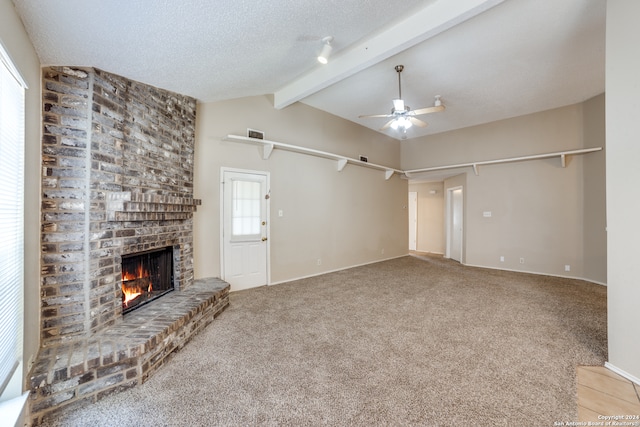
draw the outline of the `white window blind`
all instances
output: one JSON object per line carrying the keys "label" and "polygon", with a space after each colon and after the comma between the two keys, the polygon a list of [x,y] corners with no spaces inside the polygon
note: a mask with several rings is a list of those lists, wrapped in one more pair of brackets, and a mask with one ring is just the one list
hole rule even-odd
{"label": "white window blind", "polygon": [[12,64],[2,45],[0,43],[0,396],[22,359],[23,321],[23,211],[24,181],[23,177],[24,161],[24,130],[25,126],[24,107],[24,95],[26,86]]}
{"label": "white window blind", "polygon": [[238,237],[259,236],[261,232],[261,228],[260,224],[261,218],[260,206],[261,200],[261,183],[252,181],[233,180],[232,204],[232,237]]}

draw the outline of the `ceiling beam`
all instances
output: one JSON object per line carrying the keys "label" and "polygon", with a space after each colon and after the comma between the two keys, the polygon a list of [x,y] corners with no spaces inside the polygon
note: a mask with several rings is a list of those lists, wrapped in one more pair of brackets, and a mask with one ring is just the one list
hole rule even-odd
{"label": "ceiling beam", "polygon": [[371,36],[347,49],[342,50],[330,60],[329,64],[319,67],[288,84],[274,93],[274,108],[281,109],[288,106],[358,72],[401,52],[477,15],[501,3],[506,0],[458,0],[454,1],[437,1],[426,6],[405,19],[390,26],[376,32]]}

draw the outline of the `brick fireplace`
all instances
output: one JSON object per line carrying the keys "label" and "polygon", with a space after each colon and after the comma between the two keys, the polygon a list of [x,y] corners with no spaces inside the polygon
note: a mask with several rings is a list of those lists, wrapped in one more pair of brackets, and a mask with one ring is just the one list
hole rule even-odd
{"label": "brick fireplace", "polygon": [[[193,177],[196,99],[159,89],[93,68],[50,67],[43,69],[43,117],[42,166],[41,350],[31,373],[31,418],[34,425],[59,408],[83,404],[144,381],[170,352],[180,347],[195,333],[228,305],[228,285],[215,279],[194,282],[192,244],[192,217],[200,201],[193,198]],[[166,247],[173,250],[173,284],[176,290],[123,317],[121,258],[140,252],[147,252]]]}

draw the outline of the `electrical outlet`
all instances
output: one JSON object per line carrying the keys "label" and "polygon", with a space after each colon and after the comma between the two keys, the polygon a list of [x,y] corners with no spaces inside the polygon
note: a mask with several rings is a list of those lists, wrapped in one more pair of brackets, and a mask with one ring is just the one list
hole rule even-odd
{"label": "electrical outlet", "polygon": [[384,254],[385,253],[385,249],[383,249],[385,248],[381,249],[381,254]]}
{"label": "electrical outlet", "polygon": [[525,260],[522,256],[520,259],[520,264],[524,264],[525,262]]}
{"label": "electrical outlet", "polygon": [[319,267],[322,263],[322,260],[320,259],[321,258],[317,259],[317,264]]}
{"label": "electrical outlet", "polygon": [[504,256],[500,256],[500,262],[504,262],[505,261],[505,257]]}
{"label": "electrical outlet", "polygon": [[568,272],[572,269],[571,268],[570,265],[565,265],[565,271]]}

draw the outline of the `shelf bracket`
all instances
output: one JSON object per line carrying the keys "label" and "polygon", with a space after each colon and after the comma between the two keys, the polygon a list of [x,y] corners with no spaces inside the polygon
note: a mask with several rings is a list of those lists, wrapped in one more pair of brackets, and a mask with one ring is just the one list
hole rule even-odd
{"label": "shelf bracket", "polygon": [[348,160],[344,158],[342,158],[337,160],[337,168],[338,172],[340,172],[344,169],[348,162]]}
{"label": "shelf bracket", "polygon": [[562,168],[565,168],[566,166],[566,153],[565,155],[564,153],[560,155],[561,160],[561,164]]}
{"label": "shelf bracket", "polygon": [[477,164],[473,164],[474,175],[479,176],[479,165]]}
{"label": "shelf bracket", "polygon": [[394,172],[393,170],[386,170],[385,173],[385,180],[388,180],[393,176]]}
{"label": "shelf bracket", "polygon": [[274,148],[274,144],[264,144],[263,147],[263,160],[268,160],[270,157],[272,153]]}

